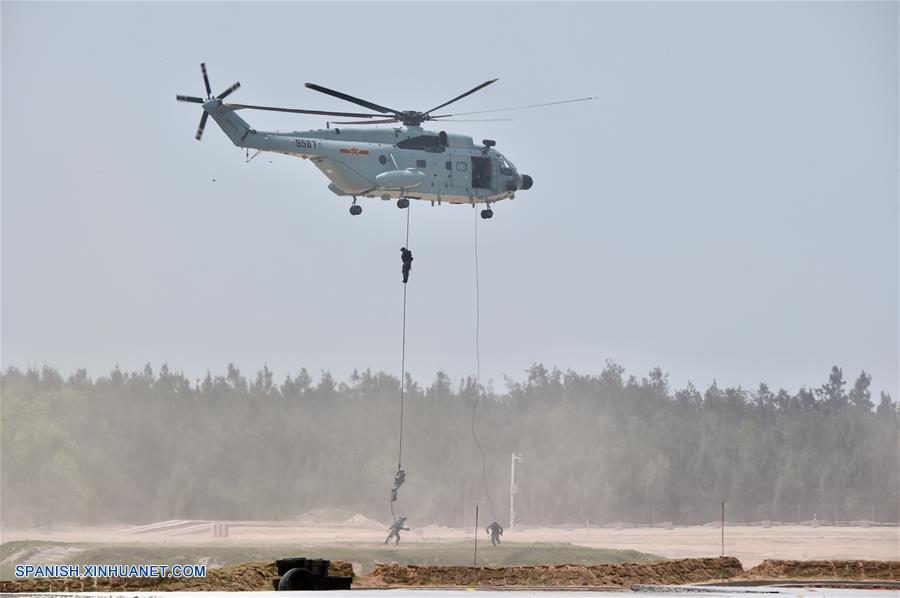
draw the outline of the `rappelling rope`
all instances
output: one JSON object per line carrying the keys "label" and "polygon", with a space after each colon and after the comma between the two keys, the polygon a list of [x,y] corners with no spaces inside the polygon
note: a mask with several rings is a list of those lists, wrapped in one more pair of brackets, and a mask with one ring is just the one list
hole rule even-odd
{"label": "rappelling rope", "polygon": [[[403,296],[402,341],[401,373],[400,386],[400,420],[399,439],[398,462],[398,470],[402,469],[402,452],[403,430],[404,405],[405,367],[406,331],[407,293],[407,284],[403,282]],[[411,205],[406,208],[407,217],[406,222],[406,235],[404,247],[409,248],[409,234]]]}
{"label": "rappelling rope", "polygon": [[[406,331],[407,295],[407,284],[403,282],[403,306],[402,329],[401,373],[400,384],[400,404],[398,460],[397,471],[402,470],[403,433],[405,381],[405,365]],[[409,248],[410,211],[412,206],[407,206],[406,211],[406,231],[404,247]],[[395,524],[397,520],[394,511],[394,504],[393,495],[391,495],[389,503],[392,516]]]}
{"label": "rappelling rope", "polygon": [[497,521],[493,500],[487,483],[486,470],[486,459],[484,451],[476,433],[476,419],[480,380],[480,295],[478,249],[478,234],[477,236],[479,214],[476,208],[475,213],[474,244],[475,279],[475,353],[476,359],[475,382],[471,429],[473,439],[479,451],[481,457],[483,489],[488,499],[494,521]]}

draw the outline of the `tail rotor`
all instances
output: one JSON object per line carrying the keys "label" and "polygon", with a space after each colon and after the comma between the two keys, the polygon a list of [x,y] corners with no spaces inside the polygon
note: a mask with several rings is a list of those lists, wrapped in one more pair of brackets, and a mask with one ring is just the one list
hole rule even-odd
{"label": "tail rotor", "polygon": [[240,83],[237,82],[223,92],[217,96],[217,99],[222,100],[240,87]]}
{"label": "tail rotor", "polygon": [[[176,95],[176,100],[191,103],[204,104],[215,99],[221,101],[240,87],[240,83],[237,82],[217,96],[213,96],[210,85],[207,71],[205,63],[201,63],[201,69],[207,96],[203,98],[193,96],[181,95]],[[195,137],[199,141],[202,137],[203,133],[209,114],[204,106],[204,110]]]}
{"label": "tail rotor", "polygon": [[204,110],[195,136],[195,140],[201,140],[206,124],[209,114],[209,113]]}
{"label": "tail rotor", "polygon": [[211,89],[206,68],[205,63],[201,63],[201,68],[205,86],[207,94],[207,97],[211,97],[212,95]]}

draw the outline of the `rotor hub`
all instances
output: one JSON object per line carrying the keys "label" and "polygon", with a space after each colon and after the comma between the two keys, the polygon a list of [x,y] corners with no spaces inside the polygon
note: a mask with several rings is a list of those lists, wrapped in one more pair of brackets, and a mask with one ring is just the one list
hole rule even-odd
{"label": "rotor hub", "polygon": [[403,111],[398,114],[398,120],[408,126],[419,126],[423,121],[428,120],[428,115],[418,111],[412,110],[406,110],[408,111]]}

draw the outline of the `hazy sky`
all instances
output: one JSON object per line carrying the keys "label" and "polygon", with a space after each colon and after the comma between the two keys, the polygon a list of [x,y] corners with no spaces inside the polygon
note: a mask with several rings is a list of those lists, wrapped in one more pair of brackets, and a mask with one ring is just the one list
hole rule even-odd
{"label": "hazy sky", "polygon": [[[362,216],[352,217],[317,168],[296,158],[264,154],[248,164],[211,120],[202,143],[192,139],[202,110],[175,100],[175,94],[203,95],[199,62],[206,61],[215,94],[239,79],[234,101],[322,109],[355,108],[302,87],[308,80],[400,109],[427,109],[491,77],[500,81],[454,106],[459,110],[476,110],[596,95],[594,102],[508,113],[513,122],[447,123],[446,130],[497,140],[497,148],[535,180],[534,188],[496,206],[494,220],[479,222],[482,375],[502,390],[504,373],[518,379],[532,362],[597,373],[610,357],[640,376],[659,364],[674,384],[770,386],[819,385],[834,363],[852,380],[863,367],[874,375],[873,387],[898,392],[898,3],[365,3],[129,3],[67,4],[2,2],[2,366],[52,365],[66,372],[85,366],[93,375],[165,362],[193,377],[235,362],[249,375],[266,363],[278,373],[327,369],[342,379],[355,367],[399,372],[401,307],[400,248],[405,214],[392,203],[364,199]],[[411,244],[416,258],[409,288],[407,369],[424,384],[441,368],[456,379],[474,372],[473,209],[413,202]],[[319,128],[324,118],[245,112],[242,116],[259,129]]]}

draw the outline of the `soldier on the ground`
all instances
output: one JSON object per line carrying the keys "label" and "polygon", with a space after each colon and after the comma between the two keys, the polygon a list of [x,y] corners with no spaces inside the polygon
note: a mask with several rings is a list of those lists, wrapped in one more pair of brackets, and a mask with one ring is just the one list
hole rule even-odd
{"label": "soldier on the ground", "polygon": [[503,533],[503,529],[496,520],[486,528],[486,532],[491,536],[492,547],[493,546],[500,544],[500,537]]}
{"label": "soldier on the ground", "polygon": [[409,528],[404,526],[406,520],[406,516],[402,516],[396,520],[389,530],[389,534],[384,543],[386,546],[392,538],[396,538],[395,543],[399,545],[400,537],[400,531],[409,531]]}

